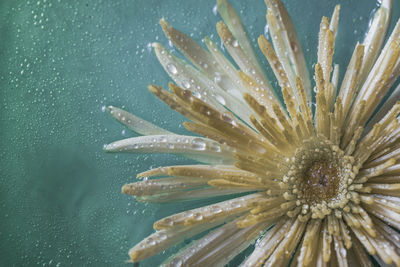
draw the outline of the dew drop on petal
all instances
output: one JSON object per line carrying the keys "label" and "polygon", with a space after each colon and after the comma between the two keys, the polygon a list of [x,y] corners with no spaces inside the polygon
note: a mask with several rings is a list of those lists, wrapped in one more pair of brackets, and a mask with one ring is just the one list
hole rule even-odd
{"label": "dew drop on petal", "polygon": [[201,94],[198,92],[193,92],[193,96],[199,99],[201,99]]}
{"label": "dew drop on petal", "polygon": [[167,69],[169,73],[173,74],[177,74],[178,71],[177,70],[176,66],[174,64],[170,63],[169,62],[166,66]]}
{"label": "dew drop on petal", "polygon": [[212,143],[211,146],[211,150],[215,152],[221,152],[221,146],[217,143]]}
{"label": "dew drop on petal", "polygon": [[146,48],[149,53],[152,52],[152,43],[148,42],[150,43],[147,43]]}
{"label": "dew drop on petal", "polygon": [[166,240],[167,239],[167,235],[164,233],[160,233],[159,238],[161,241]]}
{"label": "dew drop on petal", "polygon": [[205,150],[206,148],[206,144],[204,140],[200,138],[196,138],[192,140],[192,148],[196,150]]}
{"label": "dew drop on petal", "polygon": [[212,206],[211,208],[213,213],[216,214],[222,212],[222,209],[218,206]]}
{"label": "dew drop on petal", "polygon": [[222,77],[221,79],[221,74],[219,72],[215,72],[214,82],[218,84],[220,81],[221,83]]}
{"label": "dew drop on petal", "polygon": [[218,95],[215,96],[217,97],[215,97],[218,102],[223,105],[226,105],[226,101],[225,100],[222,96]]}
{"label": "dew drop on petal", "polygon": [[203,215],[201,213],[197,213],[194,215],[194,219],[198,221],[202,220],[203,219]]}
{"label": "dew drop on petal", "polygon": [[147,244],[151,246],[155,245],[156,243],[154,239],[150,238],[147,239]]}
{"label": "dew drop on petal", "polygon": [[235,39],[232,43],[233,48],[234,47],[238,47],[239,45],[238,41],[236,40]]}
{"label": "dew drop on petal", "polygon": [[212,10],[213,14],[216,15],[218,14],[217,4],[215,5],[214,6]]}
{"label": "dew drop on petal", "polygon": [[189,82],[185,80],[185,81],[182,82],[182,84],[185,89],[189,89],[191,86]]}

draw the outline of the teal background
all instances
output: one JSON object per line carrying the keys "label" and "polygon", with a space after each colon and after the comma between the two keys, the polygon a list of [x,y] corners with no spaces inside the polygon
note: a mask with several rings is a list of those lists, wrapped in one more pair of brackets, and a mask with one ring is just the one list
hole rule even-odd
{"label": "teal background", "polygon": [[[90,1],[43,0],[30,1],[0,0],[0,242],[0,266],[126,266],[127,250],[151,232],[153,221],[166,215],[209,202],[203,201],[162,205],[137,203],[131,197],[120,194],[122,184],[134,181],[135,174],[157,166],[190,162],[177,156],[165,155],[125,155],[107,154],[102,151],[103,144],[134,135],[103,112],[105,105],[118,106],[170,130],[186,133],[180,125],[184,118],[170,110],[146,90],[148,82],[166,86],[169,79],[147,45],[155,40],[169,46],[157,22],[163,15],[171,24],[199,41],[207,34],[220,44],[214,25],[221,18],[213,12],[215,1],[140,0]],[[357,40],[361,41],[373,9],[377,8],[377,1],[354,1],[342,1],[341,18],[334,60],[341,65],[341,77]],[[331,16],[335,2],[330,0],[309,0],[305,1],[285,1],[298,31],[310,70],[316,60],[317,33],[322,15]],[[254,43],[259,34],[264,33],[265,19],[265,5],[262,0],[247,1],[231,0],[240,13]],[[139,266],[153,266],[160,263],[179,248],[175,247],[158,256],[143,262]],[[400,2],[395,0],[392,22],[400,16]],[[232,266],[243,257],[238,257]]]}

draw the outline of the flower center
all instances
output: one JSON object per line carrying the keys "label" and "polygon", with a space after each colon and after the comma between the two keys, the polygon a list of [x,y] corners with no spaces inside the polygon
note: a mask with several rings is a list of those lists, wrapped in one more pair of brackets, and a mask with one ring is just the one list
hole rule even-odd
{"label": "flower center", "polygon": [[329,200],[336,196],[337,194],[339,182],[338,165],[334,162],[323,160],[318,160],[311,163],[309,167],[304,171],[303,182],[303,193],[305,198],[310,202],[320,202],[323,200]]}
{"label": "flower center", "polygon": [[[304,215],[310,214],[313,218],[322,218],[334,211],[339,211],[344,208],[348,204],[351,188],[355,175],[353,168],[354,158],[345,154],[338,146],[333,145],[330,141],[323,137],[319,137],[303,141],[302,145],[295,152],[293,156],[289,161],[288,169],[282,180],[281,187],[287,190],[283,196],[289,201],[296,201],[297,209]],[[294,214],[297,212],[289,212],[289,214]]]}

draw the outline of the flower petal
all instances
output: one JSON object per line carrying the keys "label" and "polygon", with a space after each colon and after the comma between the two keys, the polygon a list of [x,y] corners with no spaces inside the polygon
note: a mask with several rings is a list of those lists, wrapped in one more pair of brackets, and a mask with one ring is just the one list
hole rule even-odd
{"label": "flower petal", "polygon": [[195,96],[203,100],[204,102],[209,104],[221,112],[226,112],[225,106],[241,119],[249,124],[249,117],[251,113],[250,109],[236,98],[223,90],[215,83],[203,74],[186,63],[173,55],[158,43],[154,43],[153,46],[154,50],[159,61],[164,68],[169,74],[172,79],[181,87],[189,90],[193,92]]}
{"label": "flower petal", "polygon": [[386,44],[382,50],[379,56],[368,75],[357,96],[353,104],[352,109],[350,114],[353,119],[354,117],[355,110],[358,104],[363,100],[367,101],[367,106],[366,110],[360,119],[363,125],[365,124],[388,91],[397,77],[392,75],[399,75],[400,73],[394,73],[395,68],[400,60],[400,49],[399,45],[400,39],[399,40],[400,32],[400,19],[396,25]]}
{"label": "flower petal", "polygon": [[267,19],[271,37],[277,55],[283,66],[291,84],[292,88],[295,88],[296,82],[296,76],[300,77],[301,81],[303,82],[307,98],[311,105],[311,84],[307,66],[304,57],[303,52],[294,27],[290,17],[281,1],[277,0],[265,0],[268,8]]}
{"label": "flower petal", "polygon": [[170,261],[163,266],[224,266],[232,259],[252,243],[256,237],[258,237],[263,230],[268,228],[271,223],[269,222],[260,223],[243,229],[237,227],[235,220],[222,226],[211,232],[184,250],[180,252]]}
{"label": "flower petal", "polygon": [[315,257],[315,252],[318,248],[319,233],[321,224],[321,220],[312,220],[308,225],[305,232],[302,244],[299,248],[300,252],[300,254],[297,260],[298,260],[298,266],[312,266],[310,263],[317,259]]}
{"label": "flower petal", "polygon": [[193,226],[186,227],[182,227],[174,229],[157,231],[144,239],[129,250],[129,255],[132,262],[137,262],[152,256],[159,253],[172,246],[184,240],[209,229],[221,224],[220,222],[213,222],[215,223],[204,224]]}
{"label": "flower petal", "polygon": [[365,36],[363,43],[365,48],[364,59],[363,63],[361,66],[359,85],[362,85],[367,77],[381,50],[390,22],[392,7],[392,0],[383,0],[379,9],[375,12],[374,17],[370,25],[368,32]]}
{"label": "flower petal", "polygon": [[152,135],[148,136],[143,136],[130,138],[117,141],[107,145],[104,147],[105,151],[110,152],[148,153],[161,153],[182,154],[187,155],[194,159],[204,162],[215,163],[213,164],[233,163],[232,149],[226,146],[209,139],[192,136],[176,135]]}
{"label": "flower petal", "polygon": [[217,63],[212,55],[196,42],[186,35],[178,30],[174,28],[170,25],[163,19],[161,19],[160,23],[165,33],[168,38],[179,50],[181,52],[200,70],[207,75],[209,79],[214,81],[219,78],[228,79],[224,77],[219,77],[218,74],[224,73],[223,65],[217,64]]}
{"label": "flower petal", "polygon": [[254,203],[266,197],[264,193],[256,193],[241,197],[232,199],[225,201],[182,212],[180,213],[169,216],[155,222],[153,227],[158,230],[165,229],[169,229],[173,227],[179,227],[212,222],[218,219],[223,218],[226,222],[228,218],[237,217],[249,210],[256,204]]}
{"label": "flower petal", "polygon": [[122,187],[122,193],[127,194],[134,195],[135,197],[148,196],[163,194],[168,193],[177,192],[204,187],[207,187],[207,179],[200,178],[196,178],[178,177],[169,177],[171,178],[153,179],[127,184]]}
{"label": "flower petal", "polygon": [[223,41],[225,46],[229,53],[243,72],[254,79],[260,86],[260,90],[264,92],[263,93],[265,98],[271,98],[276,101],[280,102],[276,95],[276,93],[271,86],[268,80],[262,70],[258,67],[254,63],[246,54],[241,47],[226,24],[220,21],[217,25],[217,30],[219,35]]}
{"label": "flower petal", "polygon": [[245,29],[238,14],[230,4],[230,3],[225,0],[217,0],[217,9],[223,20],[230,30],[240,46],[243,50],[247,57],[257,69],[259,69],[262,74],[262,69],[249,39]]}
{"label": "flower petal", "polygon": [[290,228],[283,237],[282,241],[280,242],[271,255],[267,260],[264,265],[265,267],[272,266],[283,266],[288,264],[290,257],[294,251],[300,239],[303,235],[305,227],[308,223],[302,222],[297,218],[291,223]]}
{"label": "flower petal", "polygon": [[251,189],[244,188],[224,189],[215,188],[211,187],[202,187],[198,189],[184,191],[174,192],[164,192],[159,194],[155,194],[135,197],[137,200],[143,202],[151,202],[160,203],[182,201],[190,201],[202,199],[207,198],[212,198],[220,196],[225,196],[237,194],[241,193],[254,192],[255,190],[251,188]]}
{"label": "flower petal", "polygon": [[133,131],[139,134],[144,135],[166,135],[173,134],[172,132],[168,131],[157,126],[132,114],[128,112],[118,108],[111,106],[107,106],[107,110],[111,116],[124,125]]}
{"label": "flower petal", "polygon": [[250,256],[245,259],[244,263],[240,266],[245,267],[262,266],[265,261],[274,251],[289,230],[290,226],[293,222],[293,220],[284,218],[279,220],[279,221],[274,227],[267,232],[265,236],[257,243],[254,250]]}

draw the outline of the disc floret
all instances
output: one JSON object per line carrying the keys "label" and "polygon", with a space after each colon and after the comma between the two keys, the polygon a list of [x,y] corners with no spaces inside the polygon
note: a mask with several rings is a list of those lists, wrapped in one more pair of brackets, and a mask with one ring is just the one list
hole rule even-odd
{"label": "disc floret", "polygon": [[282,180],[281,187],[288,189],[284,195],[287,200],[292,199],[296,199],[296,205],[301,208],[302,215],[311,215],[312,218],[323,218],[327,215],[331,214],[333,210],[338,211],[345,208],[352,194],[351,186],[356,175],[356,168],[353,167],[354,162],[354,158],[345,154],[340,148],[322,136],[305,140],[302,145],[298,147],[290,161],[288,169]]}

